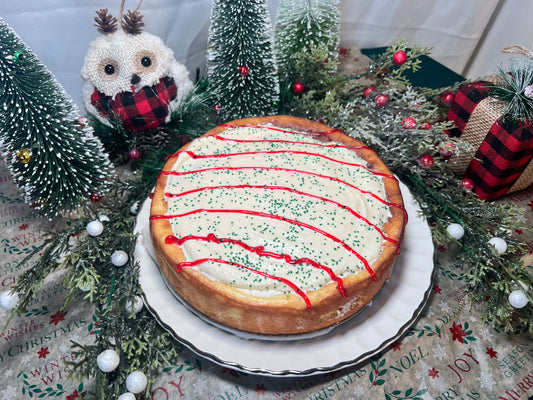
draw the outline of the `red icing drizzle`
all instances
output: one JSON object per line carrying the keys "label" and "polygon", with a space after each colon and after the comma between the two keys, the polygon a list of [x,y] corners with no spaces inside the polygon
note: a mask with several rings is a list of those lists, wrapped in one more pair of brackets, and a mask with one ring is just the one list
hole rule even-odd
{"label": "red icing drizzle", "polygon": [[247,128],[266,129],[279,132],[297,134],[303,134],[309,136],[323,136],[321,135],[327,136],[335,132],[340,132],[340,129],[333,129],[329,131],[313,133],[303,132],[295,132],[290,130],[286,130],[279,128],[271,126],[255,125],[243,125],[239,126],[237,125],[223,124],[218,125],[223,128],[234,129],[246,127]]}
{"label": "red icing drizzle", "polygon": [[238,209],[203,209],[201,208],[180,214],[166,215],[155,215],[150,217],[150,220],[162,219],[166,219],[166,220],[183,217],[202,212],[209,213],[232,213],[256,216],[277,220],[300,226],[318,233],[339,244],[355,256],[361,261],[374,281],[376,279],[374,271],[371,268],[367,260],[357,252],[337,237],[325,231],[303,222],[277,215],[257,211]]}
{"label": "red icing drizzle", "polygon": [[[239,240],[227,238],[218,238],[212,232],[206,236],[200,236],[190,235],[180,238],[170,235],[165,239],[165,243],[170,244],[175,244],[179,246],[189,240],[195,240],[206,241],[216,243],[229,243],[237,245],[248,251],[252,252],[260,256],[264,256],[283,260],[287,263],[292,265],[307,264],[327,272],[331,279],[337,283],[337,288],[341,294],[345,297],[347,296],[346,291],[344,288],[342,279],[337,276],[330,268],[311,259],[307,258],[294,259],[291,255],[278,253],[265,250],[264,246],[251,246]],[[255,273],[259,271],[252,269],[249,270]]]}
{"label": "red icing drizzle", "polygon": [[383,204],[388,206],[397,208],[403,211],[405,218],[407,218],[407,212],[403,206],[395,203],[389,202],[370,192],[364,190],[343,180],[333,177],[312,172],[279,167],[218,167],[214,168],[210,168],[179,172],[175,171],[162,171],[159,176],[180,176],[210,171],[220,171],[225,170],[229,171],[244,170],[254,170],[277,171],[305,174],[334,181],[344,185],[346,185],[359,192],[372,197]]}
{"label": "red icing drizzle", "polygon": [[362,145],[356,146],[347,146],[336,143],[330,143],[330,144],[299,141],[275,140],[265,140],[261,139],[257,140],[237,139],[233,138],[228,138],[221,136],[219,134],[210,136],[218,140],[225,141],[240,143],[258,143],[262,142],[273,143],[283,143],[300,144],[305,145],[316,146],[326,148],[344,148],[350,150],[364,149],[374,151],[373,149],[367,146]]}
{"label": "red icing drizzle", "polygon": [[309,311],[311,308],[311,303],[307,295],[296,285],[290,281],[284,278],[270,275],[261,271],[254,270],[241,264],[235,263],[225,260],[214,258],[202,258],[193,261],[189,261],[181,262],[177,264],[177,269],[179,272],[182,268],[189,267],[193,267],[208,261],[224,264],[238,267],[244,269],[249,270],[262,276],[275,280],[281,281],[295,291],[305,302]]}
{"label": "red icing drizzle", "polygon": [[[343,296],[347,296],[342,279],[336,276],[330,268],[308,258],[294,259],[289,254],[282,254],[266,251],[263,246],[254,247],[238,240],[227,238],[217,238],[213,232],[205,236],[197,236],[189,235],[180,239],[174,236],[166,237],[166,243],[171,244],[181,245],[188,240],[200,240],[221,243],[225,242],[237,245],[260,256],[265,256],[283,260],[288,263],[294,265],[306,263],[327,272],[333,281],[337,282],[337,288]],[[171,215],[152,215],[149,220],[178,218],[202,212],[211,213],[236,213],[256,216],[278,220],[297,225],[320,234],[336,242],[358,258],[375,282],[376,277],[367,260],[340,239],[329,233],[306,223],[276,215],[255,211],[239,209],[197,209],[186,213]],[[242,170],[254,170],[277,171],[305,174],[334,181],[348,186],[379,201],[383,204],[401,209],[407,221],[407,213],[403,206],[389,202],[370,192],[361,189],[349,183],[334,177],[311,172],[279,167],[216,167],[183,172],[169,171],[163,171],[160,176],[179,176],[208,171],[225,170],[229,171]],[[379,228],[349,207],[332,200],[286,187],[280,186],[250,185],[228,185],[205,187],[194,189],[177,194],[164,193],[168,197],[178,197],[204,190],[221,189],[256,188],[261,189],[284,190],[322,200],[336,205],[346,210],[378,231],[383,239],[396,245],[399,253],[400,249],[398,242],[385,236]],[[375,175],[398,181],[395,176],[374,171],[364,165],[342,161],[323,155],[306,151],[286,150],[264,151],[217,154],[209,155],[198,155],[185,149],[167,157],[167,159],[185,153],[194,159],[209,158],[221,158],[244,155],[271,154],[278,154],[285,153],[324,158],[330,161],[364,169]],[[204,258],[199,260],[181,262],[176,265],[178,271],[185,267],[191,267],[209,261],[239,267],[268,278],[281,281],[295,291],[306,303],[309,310],[311,306],[309,298],[298,286],[286,279],[268,274],[245,266],[225,260],[213,258]],[[264,142],[279,143],[291,143],[320,146],[329,148],[340,147],[352,150],[359,149],[374,150],[364,145],[350,147],[338,144],[327,144],[280,140],[250,140],[226,138],[219,135],[212,135],[218,140],[246,143]],[[274,127],[249,125],[246,127],[267,129],[287,133],[299,133]],[[336,129],[329,131],[307,136],[325,136],[341,130]],[[233,129],[239,127],[222,123],[221,127]]]}
{"label": "red icing drizzle", "polygon": [[381,229],[380,229],[374,224],[351,208],[335,201],[330,199],[297,190],[292,188],[280,186],[252,185],[242,184],[244,185],[230,185],[210,186],[198,188],[178,193],[165,193],[165,196],[171,198],[184,196],[206,190],[227,189],[240,189],[244,188],[259,189],[278,190],[287,191],[304,196],[310,197],[316,199],[333,204],[341,208],[346,210],[356,217],[375,229],[381,236],[384,240],[394,244],[395,246],[399,247],[399,243],[395,240],[386,236]]}
{"label": "red icing drizzle", "polygon": [[323,155],[315,153],[302,151],[288,150],[264,151],[249,152],[229,153],[220,154],[212,155],[198,155],[191,151],[185,150],[183,151],[179,151],[171,156],[179,156],[182,152],[188,155],[194,159],[219,158],[224,158],[237,156],[241,156],[263,154],[283,154],[285,153],[319,157],[334,162],[346,165],[351,166],[362,168],[370,172],[375,175],[384,177],[392,179],[397,181],[397,178],[393,175],[377,172],[370,169],[362,164],[352,163],[347,162],[339,160]]}

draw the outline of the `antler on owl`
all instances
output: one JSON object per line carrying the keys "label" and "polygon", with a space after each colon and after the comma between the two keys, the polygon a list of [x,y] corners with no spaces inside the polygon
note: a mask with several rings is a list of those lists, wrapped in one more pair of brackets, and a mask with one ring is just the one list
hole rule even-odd
{"label": "antler on owl", "polygon": [[143,31],[143,15],[138,11],[141,4],[141,0],[135,9],[124,14],[125,0],[122,0],[118,20],[122,29],[117,29],[117,19],[108,13],[107,9],[97,10],[96,25],[100,36],[91,43],[82,69],[83,87],[83,99],[86,110],[105,124],[112,126],[111,120],[121,120],[126,131],[139,131],[155,129],[170,120],[171,114],[181,99],[193,86],[186,68],[175,60],[173,51],[165,45],[161,38]]}

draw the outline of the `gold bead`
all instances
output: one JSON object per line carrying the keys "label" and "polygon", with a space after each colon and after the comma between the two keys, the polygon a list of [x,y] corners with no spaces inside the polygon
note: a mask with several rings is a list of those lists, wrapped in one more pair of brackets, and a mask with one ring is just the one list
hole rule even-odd
{"label": "gold bead", "polygon": [[29,163],[32,157],[32,153],[30,149],[26,148],[23,148],[17,152],[17,158],[21,163],[25,164]]}

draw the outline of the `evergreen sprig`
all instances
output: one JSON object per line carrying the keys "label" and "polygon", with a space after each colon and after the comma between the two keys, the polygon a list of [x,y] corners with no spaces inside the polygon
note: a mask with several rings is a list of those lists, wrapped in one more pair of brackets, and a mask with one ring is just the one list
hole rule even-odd
{"label": "evergreen sprig", "polygon": [[497,84],[489,86],[489,95],[500,100],[505,103],[504,116],[509,117],[513,123],[525,123],[532,120],[533,114],[533,87],[531,87],[528,94],[527,87],[533,85],[533,60],[529,59],[525,60],[510,59],[509,70],[505,70],[500,66]]}

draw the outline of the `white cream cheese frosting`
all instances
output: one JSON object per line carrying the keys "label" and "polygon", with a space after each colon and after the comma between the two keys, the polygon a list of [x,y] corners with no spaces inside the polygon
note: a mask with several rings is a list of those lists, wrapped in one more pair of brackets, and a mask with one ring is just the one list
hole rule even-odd
{"label": "white cream cheese frosting", "polygon": [[229,127],[218,135],[203,137],[192,142],[185,150],[180,152],[166,182],[165,197],[168,204],[167,218],[186,258],[187,267],[198,269],[211,280],[224,282],[245,292],[260,296],[269,296],[300,290],[304,292],[318,289],[329,283],[368,268],[381,254],[384,241],[383,226],[390,216],[381,176],[370,171],[365,160],[357,156],[354,151],[339,143],[320,141],[308,135],[267,125],[263,126]]}

